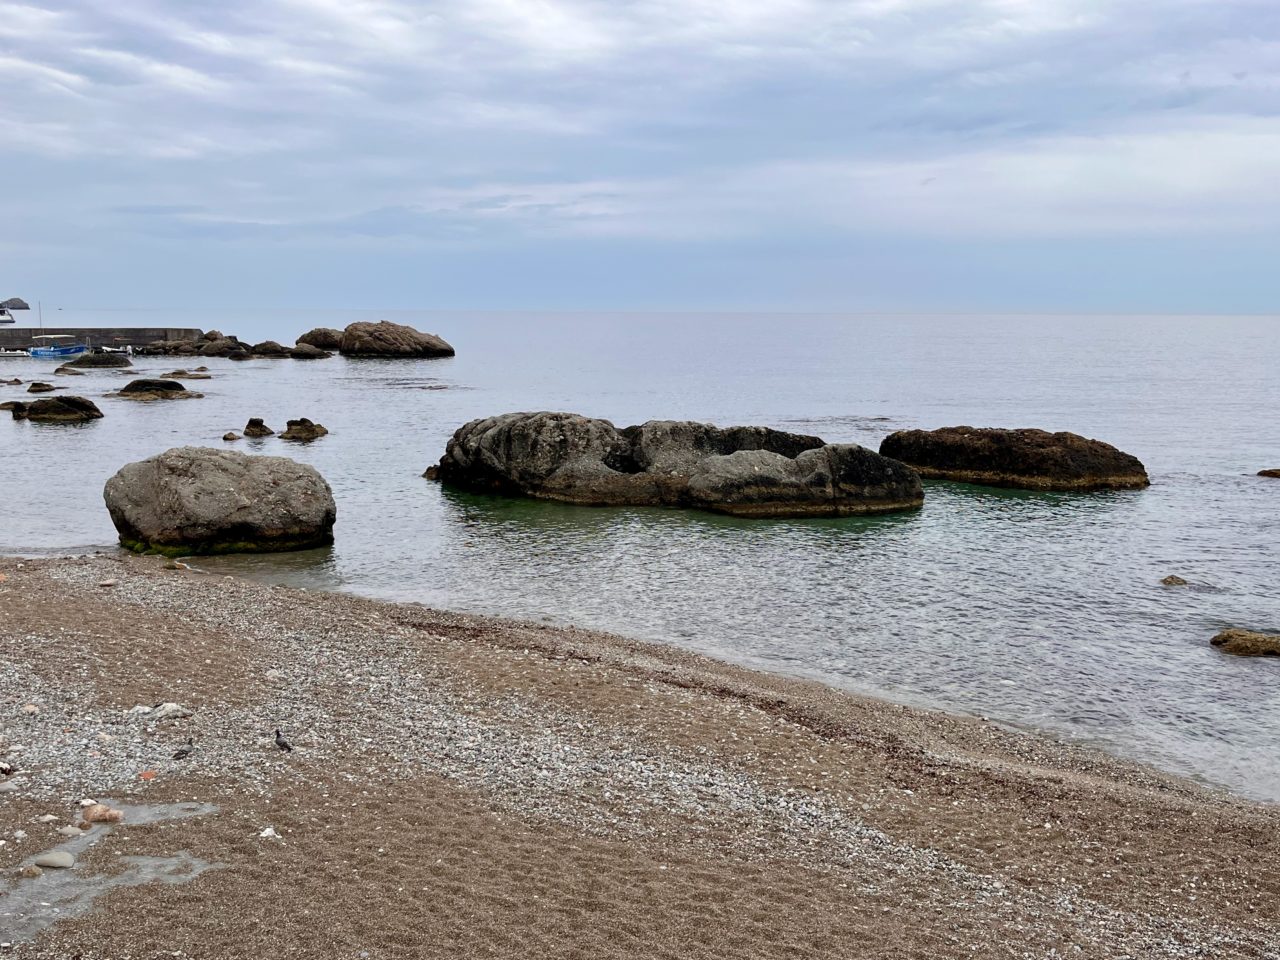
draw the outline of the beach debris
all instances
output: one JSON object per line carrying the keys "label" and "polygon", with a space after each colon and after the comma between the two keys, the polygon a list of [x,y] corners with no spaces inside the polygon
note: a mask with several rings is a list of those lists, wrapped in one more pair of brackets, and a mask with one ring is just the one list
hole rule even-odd
{"label": "beach debris", "polygon": [[259,838],[272,839],[283,841],[283,837],[274,829],[274,827],[269,825],[259,832],[258,836]]}
{"label": "beach debris", "polygon": [[280,729],[276,729],[274,739],[275,744],[280,751],[285,752],[292,752],[292,747],[283,737]]}
{"label": "beach debris", "polygon": [[32,879],[43,875],[43,869],[33,864],[21,867],[20,874],[23,878]]}
{"label": "beach debris", "polygon": [[83,836],[83,831],[76,826],[68,825],[58,829],[56,832],[65,837],[72,838]]}
{"label": "beach debris", "polygon": [[29,715],[35,714],[39,712],[39,707],[33,703],[27,703],[22,708],[23,712]]}
{"label": "beach debris", "polygon": [[73,855],[67,852],[55,850],[41,854],[33,860],[34,866],[55,869],[66,869],[72,867],[75,861]]}
{"label": "beach debris", "polygon": [[1162,585],[1169,586],[1179,586],[1188,585],[1188,581],[1180,576],[1174,575],[1170,575],[1163,578],[1160,582]]}
{"label": "beach debris", "polygon": [[157,774],[154,770],[143,770],[139,775],[141,780],[148,781],[155,779]]}
{"label": "beach debris", "polygon": [[172,756],[172,760],[180,760],[185,759],[190,756],[194,749],[193,738],[188,737],[185,745],[177,750]]}
{"label": "beach debris", "polygon": [[82,815],[85,821],[92,823],[117,823],[122,821],[124,817],[123,812],[112,808],[105,804],[98,803],[84,809]]}
{"label": "beach debris", "polygon": [[160,721],[174,719],[182,719],[192,716],[193,711],[175,702],[163,702],[149,707],[142,705],[137,705],[128,711],[129,719],[142,719],[148,721]]}
{"label": "beach debris", "polygon": [[51,814],[45,814],[36,819],[38,823],[51,823],[56,822],[60,819],[57,815]]}

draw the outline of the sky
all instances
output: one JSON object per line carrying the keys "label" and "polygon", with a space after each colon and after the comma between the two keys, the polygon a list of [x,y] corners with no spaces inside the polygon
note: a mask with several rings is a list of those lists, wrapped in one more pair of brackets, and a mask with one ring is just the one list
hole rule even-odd
{"label": "sky", "polygon": [[1276,0],[725,0],[227,0],[214,4],[130,0],[0,3],[0,294],[70,306],[207,307],[225,305],[453,309],[1271,313],[1280,310],[1280,7]]}

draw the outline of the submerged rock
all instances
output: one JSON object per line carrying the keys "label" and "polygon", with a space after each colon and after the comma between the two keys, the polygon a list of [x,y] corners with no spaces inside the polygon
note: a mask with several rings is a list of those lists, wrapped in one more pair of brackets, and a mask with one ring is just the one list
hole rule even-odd
{"label": "submerged rock", "polygon": [[135,551],[167,554],[253,552],[297,550],[330,544],[337,510],[330,487],[314,468],[282,457],[252,456],[230,450],[181,447],[124,467],[106,482],[103,497],[124,546]]}
{"label": "submerged rock", "polygon": [[132,362],[127,355],[115,353],[85,353],[65,365],[76,368],[124,368],[132,366]]}
{"label": "submerged rock", "polygon": [[115,395],[121,398],[142,401],[201,398],[201,394],[188,391],[184,385],[177,381],[164,379],[138,379],[130,382]]}
{"label": "submerged rock", "polygon": [[75,369],[64,363],[53,371],[55,375],[66,376],[82,376],[84,375],[82,371]]}
{"label": "submerged rock", "polygon": [[304,344],[315,347],[321,350],[336,350],[340,348],[343,336],[343,331],[331,328],[321,328],[313,329],[298,337],[296,342],[300,345]]}
{"label": "submerged rock", "polygon": [[433,475],[441,481],[467,489],[497,492],[585,505],[648,505],[698,508],[741,516],[837,516],[886,512],[920,507],[924,499],[920,478],[911,468],[859,446],[826,444],[818,438],[757,427],[722,428],[694,422],[654,421],[620,430],[608,421],[564,413],[511,413],[468,423],[455,433]]}
{"label": "submerged rock", "polygon": [[12,408],[12,417],[16,420],[30,420],[35,422],[58,423],[81,423],[103,418],[103,414],[93,402],[85,398],[74,396],[63,396],[56,398],[43,399],[26,403],[15,402]]}
{"label": "submerged rock", "polygon": [[40,393],[51,392],[60,388],[45,382],[37,382],[29,383],[27,393]]}
{"label": "submerged rock", "polygon": [[307,442],[312,441],[328,434],[327,430],[323,425],[317,424],[306,418],[287,421],[287,428],[279,437],[284,440]]}
{"label": "submerged rock", "polygon": [[339,345],[340,351],[345,355],[359,357],[426,358],[454,356],[454,348],[441,338],[433,334],[423,333],[411,327],[386,321],[376,323],[360,322],[350,324],[343,333]]}
{"label": "submerged rock", "polygon": [[1211,639],[1211,644],[1226,653],[1238,656],[1250,657],[1269,656],[1280,656],[1280,635],[1274,635],[1237,628],[1229,628],[1220,632]]}
{"label": "submerged rock", "polygon": [[1264,469],[1259,471],[1257,475],[1261,477],[1274,478],[1280,478],[1280,468],[1276,468],[1272,469]]}
{"label": "submerged rock", "polygon": [[265,425],[262,418],[251,418],[243,430],[243,436],[251,438],[261,438],[274,435],[274,431]]}
{"label": "submerged rock", "polygon": [[237,441],[242,438],[237,434],[233,432],[228,432],[223,435],[222,439],[227,442],[233,442]]}
{"label": "submerged rock", "polygon": [[1144,488],[1150,484],[1142,462],[1108,444],[1067,432],[1052,433],[1036,429],[1006,429],[959,426],[928,431],[916,430],[899,431],[887,436],[880,446],[880,453],[911,465],[925,477],[995,486],[1042,490],[1077,491]]}
{"label": "submerged rock", "polygon": [[1185,579],[1176,575],[1170,575],[1163,578],[1160,582],[1162,585],[1169,586],[1179,586],[1188,585],[1189,582]]}

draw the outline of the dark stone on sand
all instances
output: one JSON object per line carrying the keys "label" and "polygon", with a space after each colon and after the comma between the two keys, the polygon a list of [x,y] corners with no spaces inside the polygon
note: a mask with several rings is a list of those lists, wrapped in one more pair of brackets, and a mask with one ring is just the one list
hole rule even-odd
{"label": "dark stone on sand", "polygon": [[74,396],[61,397],[38,400],[27,403],[15,402],[11,408],[13,419],[50,423],[81,423],[103,418],[103,414],[93,402],[85,398]]}
{"label": "dark stone on sand", "polygon": [[1270,634],[1236,628],[1230,628],[1222,631],[1212,638],[1211,644],[1225,653],[1245,657],[1280,656],[1280,635]]}
{"label": "dark stone on sand", "polygon": [[277,551],[304,549],[332,544],[336,509],[331,489],[315,468],[281,457],[251,456],[235,451],[182,447],[125,466],[105,483],[104,499],[123,546],[136,551],[171,555]]}
{"label": "dark stone on sand", "polygon": [[322,425],[315,423],[307,418],[287,420],[287,429],[279,435],[282,440],[309,442],[328,434],[327,429]]}
{"label": "dark stone on sand", "polygon": [[376,323],[360,322],[350,324],[343,333],[339,348],[344,355],[356,357],[411,358],[429,358],[454,356],[454,348],[441,338],[433,334],[423,333],[411,327],[386,321]]}
{"label": "dark stone on sand", "polygon": [[297,338],[297,344],[306,344],[322,350],[336,350],[340,348],[343,336],[343,331],[331,328],[321,328],[312,329]]}
{"label": "dark stone on sand", "polygon": [[435,473],[440,480],[457,487],[585,505],[646,505],[697,508],[747,517],[840,516],[917,509],[924,500],[919,476],[907,466],[856,445],[825,444],[821,439],[757,427],[722,428],[695,422],[655,421],[619,430],[611,422],[567,413],[511,413],[470,422],[454,433]]}
{"label": "dark stone on sand", "polygon": [[1108,444],[1067,432],[1052,433],[1036,429],[1004,429],[961,426],[931,430],[907,430],[891,434],[880,444],[880,453],[911,465],[924,477],[995,486],[1036,490],[1077,491],[1144,488],[1150,484],[1142,462]]}
{"label": "dark stone on sand", "polygon": [[261,438],[274,435],[274,431],[265,425],[262,418],[251,418],[242,432],[245,437],[254,438]]}
{"label": "dark stone on sand", "polygon": [[127,355],[115,353],[85,353],[70,362],[65,366],[80,368],[124,368],[132,366],[132,362]]}

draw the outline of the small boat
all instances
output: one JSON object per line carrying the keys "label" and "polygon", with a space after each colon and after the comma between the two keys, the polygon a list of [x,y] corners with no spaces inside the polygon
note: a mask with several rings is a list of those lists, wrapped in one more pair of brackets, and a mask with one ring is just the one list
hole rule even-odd
{"label": "small boat", "polygon": [[[70,335],[42,335],[33,337],[34,341],[41,341],[30,349],[29,354],[34,359],[67,359],[77,357],[88,351],[87,345],[75,342],[75,338]],[[73,341],[68,343],[61,341]]]}
{"label": "small boat", "polygon": [[11,324],[16,322],[16,320],[7,308],[0,307],[0,324]]}
{"label": "small boat", "polygon": [[25,350],[13,350],[0,348],[0,358],[27,358],[31,355]]}

